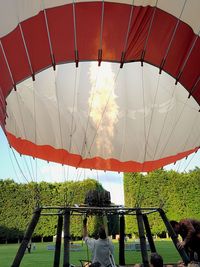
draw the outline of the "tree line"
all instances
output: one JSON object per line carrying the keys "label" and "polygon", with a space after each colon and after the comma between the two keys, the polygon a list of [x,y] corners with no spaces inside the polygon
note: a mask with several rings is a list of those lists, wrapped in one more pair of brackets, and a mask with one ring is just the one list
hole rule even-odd
{"label": "tree line", "polygon": [[[161,207],[166,213],[169,220],[178,220],[185,218],[193,218],[200,219],[200,169],[196,167],[194,170],[187,173],[179,173],[175,171],[168,171],[160,169],[146,174],[138,173],[124,173],[124,187],[125,205],[129,207],[134,207],[138,206],[143,207]],[[155,235],[165,236],[166,232],[166,228],[158,213],[154,213],[148,216],[152,232]],[[132,216],[126,216],[126,234],[138,235],[136,218]]]}
{"label": "tree line", "polygon": [[[31,219],[33,211],[36,205],[47,206],[64,206],[66,202],[71,205],[84,203],[86,193],[91,190],[96,190],[100,191],[104,188],[95,180],[91,179],[87,179],[83,181],[70,181],[62,183],[49,183],[45,182],[37,183],[32,182],[27,184],[14,182],[13,180],[8,179],[6,180],[0,180],[0,242],[3,243],[11,241],[21,240],[27,226]],[[56,234],[57,216],[41,216],[38,224],[35,230],[33,238],[37,240],[54,236]],[[77,238],[82,236],[82,222],[83,218],[80,216],[71,216],[71,221],[70,228],[71,236]],[[98,228],[98,224],[102,222],[102,218],[89,217],[89,230],[90,234],[95,234]],[[48,210],[46,210],[47,214]]]}
{"label": "tree line", "polygon": [[[24,232],[32,216],[33,211],[37,203],[43,206],[63,206],[66,202],[71,205],[84,203],[86,193],[90,190],[103,190],[102,185],[95,180],[91,179],[87,179],[83,181],[70,181],[62,183],[49,183],[45,182],[37,183],[32,182],[27,184],[14,182],[13,180],[8,179],[6,180],[0,180],[0,243],[4,242],[22,239]],[[175,171],[158,170],[147,174],[137,173],[124,173],[124,184],[125,206],[130,207],[162,207],[166,213],[168,219],[179,220],[183,218],[193,218],[200,219],[200,169],[196,168],[188,173],[179,173]],[[42,216],[34,232],[34,238],[39,240],[54,236],[56,234],[57,216]],[[157,213],[153,213],[149,217],[151,229],[154,235],[166,235],[166,229],[164,224]],[[72,238],[81,238],[82,234],[82,222],[83,218],[80,216],[72,216],[70,226],[70,230]],[[128,214],[125,219],[126,223],[125,233],[137,236],[138,234],[136,217]],[[100,217],[89,217],[89,234],[95,235],[99,225],[104,220]],[[119,218],[115,217],[108,218],[109,224],[109,233],[113,235],[119,232]]]}

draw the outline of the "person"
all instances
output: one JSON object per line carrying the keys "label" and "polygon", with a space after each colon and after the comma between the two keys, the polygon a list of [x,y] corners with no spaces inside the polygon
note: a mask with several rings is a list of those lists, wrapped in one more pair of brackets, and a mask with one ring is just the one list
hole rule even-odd
{"label": "person", "polygon": [[177,267],[185,267],[186,266],[184,262],[181,260],[180,259],[177,263]]}
{"label": "person", "polygon": [[30,240],[27,245],[28,254],[29,253],[31,253],[31,249],[32,243],[31,245],[31,240]]}
{"label": "person", "polygon": [[163,260],[162,256],[161,256],[157,253],[151,253],[150,258],[150,262],[151,266],[156,267],[163,267]]}
{"label": "person", "polygon": [[170,223],[175,233],[180,235],[182,237],[182,241],[177,244],[177,245],[179,249],[184,248],[188,254],[190,258],[190,260],[199,260],[200,262],[200,221],[192,219],[184,219],[179,222],[171,220]]}
{"label": "person", "polygon": [[87,225],[87,219],[86,217],[83,221],[83,238],[87,246],[88,246],[92,253],[92,266],[98,266],[98,265],[102,267],[109,267],[113,266],[113,258],[112,256],[114,251],[114,247],[111,241],[107,238],[105,230],[103,226],[99,227],[98,234],[99,238],[97,240],[93,238],[89,238],[88,236]]}
{"label": "person", "polygon": [[198,262],[192,261],[186,266],[191,267],[200,267],[200,263]]}
{"label": "person", "polygon": [[33,243],[33,251],[37,250],[36,249],[36,245],[37,244]]}

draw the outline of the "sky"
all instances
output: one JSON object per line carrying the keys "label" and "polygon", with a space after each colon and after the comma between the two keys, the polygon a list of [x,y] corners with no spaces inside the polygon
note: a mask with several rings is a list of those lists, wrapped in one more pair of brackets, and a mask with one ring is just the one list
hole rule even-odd
{"label": "sky", "polygon": [[18,182],[44,181],[51,182],[62,182],[70,180],[76,180],[74,181],[82,180],[88,178],[92,178],[98,180],[103,186],[107,190],[111,193],[111,201],[116,204],[120,205],[124,205],[123,180],[123,173],[114,172],[106,171],[107,172],[85,169],[77,169],[73,167],[65,166],[60,165],[62,164],[50,163],[39,159],[35,160],[33,158],[25,156],[20,156],[17,152],[10,148],[6,138],[1,128],[0,129],[0,179],[5,179],[10,178]]}
{"label": "sky", "polygon": [[[112,203],[119,205],[124,205],[123,178],[123,173],[114,172],[106,171],[107,172],[101,171],[85,169],[79,169],[54,163],[48,163],[45,161],[37,159],[35,161],[33,158],[25,156],[21,156],[16,152],[10,148],[6,138],[1,128],[0,129],[0,179],[5,179],[9,178],[14,180],[17,182],[45,181],[50,182],[61,182],[71,180],[76,180],[74,181],[82,180],[88,178],[92,178],[98,180],[103,186],[107,190],[111,193],[111,199]],[[168,170],[172,169],[181,172],[186,172],[195,168],[195,166],[200,167],[200,151],[191,155],[186,159],[181,160],[174,164],[170,164],[164,168]]]}

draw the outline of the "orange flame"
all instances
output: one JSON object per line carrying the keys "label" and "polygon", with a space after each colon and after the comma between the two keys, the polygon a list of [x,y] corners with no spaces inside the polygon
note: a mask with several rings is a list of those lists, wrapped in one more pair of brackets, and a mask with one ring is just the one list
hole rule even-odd
{"label": "orange flame", "polygon": [[90,117],[95,126],[97,133],[96,140],[96,144],[98,151],[103,150],[104,156],[108,156],[113,150],[112,140],[114,135],[114,128],[117,122],[118,122],[118,118],[119,108],[116,102],[116,96],[114,91],[115,87],[115,75],[111,67],[111,63],[102,63],[100,67],[94,62],[90,64],[89,75],[91,86],[90,96],[89,99],[90,113]]}

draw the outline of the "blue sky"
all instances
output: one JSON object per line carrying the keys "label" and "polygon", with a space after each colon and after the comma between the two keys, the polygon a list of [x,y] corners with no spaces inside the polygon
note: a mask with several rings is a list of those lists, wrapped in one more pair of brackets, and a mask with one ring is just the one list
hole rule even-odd
{"label": "blue sky", "polygon": [[[76,169],[72,167],[64,166],[60,164],[52,163],[47,163],[46,161],[38,160],[33,160],[31,157],[21,156],[19,154],[9,147],[7,140],[1,128],[0,129],[0,160],[1,164],[0,173],[0,179],[4,179],[9,178],[13,179],[18,182],[42,181],[54,182],[59,181],[72,180],[81,180],[87,178],[93,178],[98,180],[103,185],[106,190],[110,191],[111,195],[111,199],[113,203],[118,204],[124,204],[123,183],[123,173],[98,171],[94,170],[82,169]],[[169,169],[173,169],[177,171],[187,171],[192,169],[196,166],[200,166],[200,152],[190,155],[187,160],[184,159],[174,164],[169,165],[164,168]]]}
{"label": "blue sky", "polygon": [[108,172],[84,169],[76,169],[72,167],[67,166],[63,166],[60,164],[52,163],[48,163],[45,161],[37,159],[35,160],[30,157],[25,156],[21,156],[16,152],[10,148],[6,138],[1,128],[0,129],[0,160],[1,164],[0,173],[0,179],[4,179],[9,178],[13,179],[18,182],[42,181],[54,182],[72,180],[82,180],[86,178],[93,178],[99,181],[103,186],[106,190],[110,191],[111,195],[111,199],[113,203],[118,204],[124,204],[123,183],[123,174],[115,172]]}

